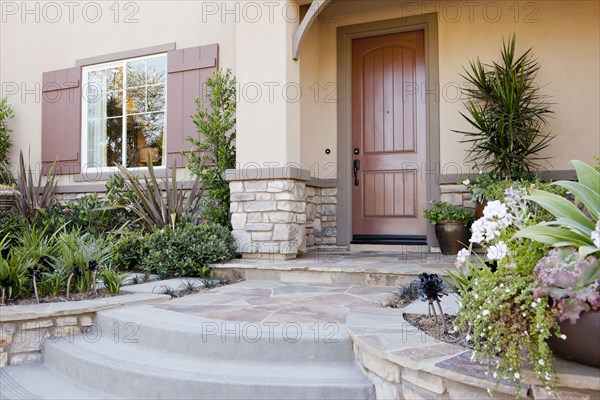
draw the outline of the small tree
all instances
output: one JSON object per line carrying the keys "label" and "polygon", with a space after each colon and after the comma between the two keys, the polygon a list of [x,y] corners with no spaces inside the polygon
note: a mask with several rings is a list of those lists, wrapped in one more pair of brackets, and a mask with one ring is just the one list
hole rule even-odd
{"label": "small tree", "polygon": [[191,117],[201,136],[199,140],[192,137],[187,137],[194,147],[187,157],[188,167],[190,171],[198,176],[207,194],[201,201],[202,205],[201,217],[210,223],[216,223],[230,228],[229,211],[230,192],[228,183],[223,176],[226,169],[235,168],[236,150],[235,146],[236,106],[236,80],[229,69],[224,72],[219,70],[207,80],[207,96],[208,104],[203,103],[196,99],[198,105],[197,112]]}
{"label": "small tree", "polygon": [[14,114],[12,109],[8,102],[7,98],[2,98],[0,101],[0,185],[4,184],[5,185],[14,183],[14,179],[10,173],[8,167],[8,153],[12,147],[12,141],[9,134],[11,131],[8,127],[8,121],[14,117]]}

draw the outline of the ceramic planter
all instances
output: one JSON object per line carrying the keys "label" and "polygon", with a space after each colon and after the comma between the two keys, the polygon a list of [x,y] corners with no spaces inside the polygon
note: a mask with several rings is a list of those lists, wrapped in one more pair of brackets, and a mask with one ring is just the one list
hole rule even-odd
{"label": "ceramic planter", "polygon": [[571,324],[568,320],[564,321],[559,324],[561,333],[567,336],[566,340],[554,337],[548,338],[548,343],[555,356],[581,364],[593,367],[600,368],[600,311],[594,312],[586,312],[582,313],[579,319],[575,324]]}
{"label": "ceramic planter", "polygon": [[470,233],[463,223],[458,221],[440,221],[435,226],[435,232],[442,254],[447,255],[455,255],[462,249],[467,248],[469,243]]}
{"label": "ceramic planter", "polygon": [[475,220],[477,220],[483,217],[483,211],[486,206],[488,202],[487,199],[483,199],[481,202],[479,201],[476,202],[475,207]]}

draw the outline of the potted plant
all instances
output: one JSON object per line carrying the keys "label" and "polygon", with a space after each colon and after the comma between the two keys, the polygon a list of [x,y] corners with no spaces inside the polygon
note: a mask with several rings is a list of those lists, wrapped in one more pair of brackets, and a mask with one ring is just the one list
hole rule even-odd
{"label": "potted plant", "polygon": [[[598,260],[600,253],[600,224],[597,217],[600,212],[600,174],[591,167],[574,160],[579,182],[538,183],[506,188],[501,199],[488,202],[483,217],[472,225],[471,243],[483,243],[487,248],[486,259],[497,261],[497,269],[493,272],[482,257],[471,257],[470,250],[462,250],[457,258],[458,272],[454,274],[453,286],[460,298],[460,307],[455,324],[460,329],[468,330],[475,349],[474,360],[487,361],[490,374],[497,379],[514,380],[519,388],[523,377],[523,366],[529,364],[548,392],[556,394],[557,380],[554,367],[556,354],[581,363],[586,361],[578,356],[582,352],[567,347],[572,338],[585,346],[583,352],[597,363],[596,349],[600,344],[591,339],[600,336],[597,311],[600,306],[600,282]],[[586,208],[582,211],[564,196],[567,190]],[[572,332],[572,320],[577,320],[577,330],[582,330],[581,334]]]}
{"label": "potted plant", "polygon": [[424,217],[428,219],[430,223],[435,224],[435,232],[442,254],[447,255],[453,255],[458,253],[460,249],[465,248],[468,244],[470,233],[468,227],[471,222],[473,222],[474,215],[471,210],[459,207],[448,202],[442,201],[435,201],[429,209],[425,210]]}
{"label": "potted plant", "polygon": [[492,173],[485,173],[480,170],[478,175],[477,175],[471,179],[467,177],[461,182],[468,189],[471,194],[471,199],[474,204],[475,202],[475,220],[480,219],[483,215],[483,210],[487,204],[488,199],[490,199],[490,189],[499,181]]}
{"label": "potted plant", "polygon": [[[553,247],[548,255],[540,260],[535,267],[534,273],[537,279],[533,294],[539,298],[548,296],[560,322],[560,330],[566,337],[565,341],[549,340],[552,349],[557,355],[583,364],[600,367],[600,342],[587,340],[591,337],[600,338],[600,238],[600,173],[592,167],[580,161],[572,161],[577,173],[578,182],[560,181],[554,184],[570,191],[575,199],[575,203],[555,194],[540,190],[533,190],[528,199],[539,205],[553,215],[553,220],[524,228],[516,234],[514,238],[526,238]],[[584,206],[585,212],[580,210],[576,204],[580,204]]]}
{"label": "potted plant", "polygon": [[463,77],[468,84],[462,92],[467,98],[465,105],[468,113],[461,113],[465,120],[475,131],[453,131],[467,136],[462,142],[471,146],[466,155],[466,162],[473,163],[483,170],[488,171],[497,177],[511,180],[524,178],[530,171],[539,166],[538,161],[545,159],[537,154],[547,147],[553,138],[549,133],[543,134],[542,130],[546,123],[546,118],[552,113],[544,95],[540,93],[541,86],[534,82],[540,65],[531,55],[531,48],[518,57],[515,52],[516,44],[515,36],[511,36],[503,45],[500,62],[485,64],[478,60],[471,62]]}

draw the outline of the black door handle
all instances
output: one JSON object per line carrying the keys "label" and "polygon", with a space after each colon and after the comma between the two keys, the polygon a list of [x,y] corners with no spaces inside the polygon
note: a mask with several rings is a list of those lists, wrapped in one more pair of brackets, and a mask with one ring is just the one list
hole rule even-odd
{"label": "black door handle", "polygon": [[358,187],[360,182],[358,176],[358,172],[360,169],[360,160],[356,159],[358,160],[354,160],[353,164],[354,166],[353,171],[354,169],[354,185]]}

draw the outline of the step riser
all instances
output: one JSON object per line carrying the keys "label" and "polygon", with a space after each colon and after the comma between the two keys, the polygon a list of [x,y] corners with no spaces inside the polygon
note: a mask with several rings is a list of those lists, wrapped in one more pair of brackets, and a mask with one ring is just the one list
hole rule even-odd
{"label": "step riser", "polygon": [[[255,399],[373,399],[373,389],[368,385],[322,386],[287,386],[277,385],[276,379],[269,383],[259,382],[248,384],[219,381],[218,377],[202,380],[197,377],[182,376],[175,378],[171,376],[163,376],[155,371],[147,372],[111,360],[101,363],[93,363],[85,359],[85,352],[74,354],[72,348],[65,347],[60,343],[48,343],[45,349],[46,366],[90,388],[107,391],[111,394],[128,398],[136,398],[159,399],[163,398],[176,399],[245,399],[250,396]],[[165,364],[165,370],[170,367]]]}
{"label": "step riser", "polygon": [[204,324],[179,328],[172,325],[156,326],[146,322],[134,321],[135,318],[128,319],[110,311],[97,313],[95,324],[97,331],[90,332],[87,336],[93,339],[100,332],[103,338],[126,343],[136,343],[150,349],[159,349],[172,353],[196,357],[247,361],[260,360],[264,362],[285,360],[291,362],[354,362],[354,357],[351,340],[345,333],[346,327],[342,324],[293,324],[265,325],[257,323],[208,321]]}
{"label": "step riser", "polygon": [[393,287],[411,282],[417,279],[417,274],[412,274],[408,275],[376,273],[313,271],[290,271],[270,269],[225,268],[222,267],[215,271],[217,276],[221,278],[226,278],[233,282],[241,280],[249,280],[283,282],[313,284],[365,285],[370,286],[386,286]]}

